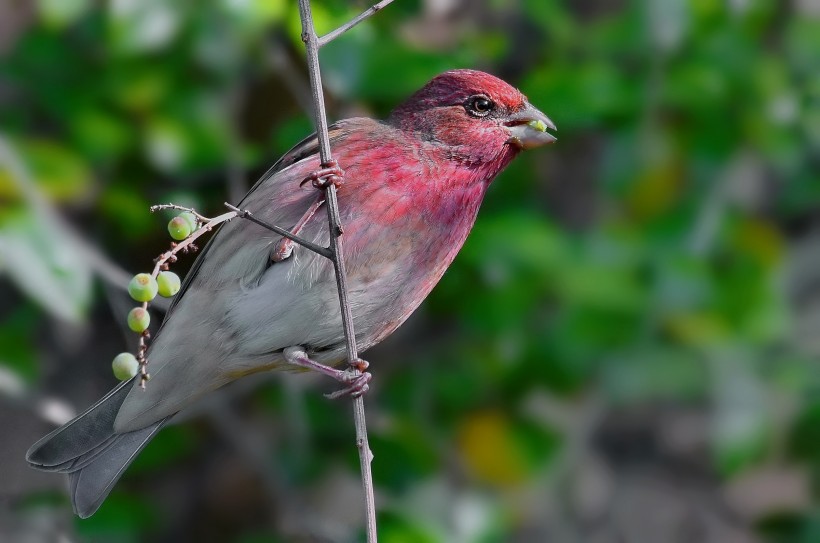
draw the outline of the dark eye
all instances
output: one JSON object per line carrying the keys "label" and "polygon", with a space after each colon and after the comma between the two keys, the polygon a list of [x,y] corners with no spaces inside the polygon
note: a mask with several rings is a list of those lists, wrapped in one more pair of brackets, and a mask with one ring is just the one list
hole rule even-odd
{"label": "dark eye", "polygon": [[494,109],[496,105],[492,100],[487,97],[482,95],[470,97],[465,103],[465,107],[468,113],[474,116],[483,117],[489,114]]}

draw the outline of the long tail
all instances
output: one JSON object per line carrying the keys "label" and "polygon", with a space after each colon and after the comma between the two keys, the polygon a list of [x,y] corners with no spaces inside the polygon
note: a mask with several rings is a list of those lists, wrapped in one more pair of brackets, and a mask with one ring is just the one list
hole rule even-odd
{"label": "long tail", "polygon": [[170,417],[161,420],[139,430],[120,434],[115,433],[113,426],[117,413],[131,388],[133,379],[120,384],[85,412],[35,443],[27,452],[26,459],[36,470],[69,473],[70,491],[74,512],[83,519],[91,516],[100,506],[127,467]]}

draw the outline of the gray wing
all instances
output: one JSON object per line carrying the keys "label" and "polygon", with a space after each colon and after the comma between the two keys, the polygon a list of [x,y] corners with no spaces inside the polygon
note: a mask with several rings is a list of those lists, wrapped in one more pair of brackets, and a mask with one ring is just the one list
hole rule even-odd
{"label": "gray wing", "polygon": [[[277,160],[260,178],[237,205],[240,209],[245,207],[252,196],[258,188],[268,182],[280,171],[318,153],[318,139],[315,133],[300,141],[284,155]],[[207,243],[190,269],[183,282],[179,291],[172,301],[166,314],[163,323],[168,319],[177,303],[183,296],[193,278],[197,275],[199,268],[211,246],[218,237],[218,230]],[[348,126],[352,122],[343,120],[330,125],[328,131],[331,142],[335,142],[349,132]]]}
{"label": "gray wing", "polygon": [[[306,285],[295,277],[319,277],[329,263],[311,253],[300,251],[298,256],[270,267],[271,248],[281,236],[248,221],[235,219],[221,227],[196,260],[147,353],[150,380],[144,391],[134,386],[123,403],[114,425],[117,432],[133,431],[177,412],[203,395],[243,375],[275,367],[282,362],[280,350],[302,340],[329,341],[321,337],[311,338],[298,323],[310,322],[313,315],[334,314],[332,296],[326,301],[320,296],[301,296]],[[313,136],[304,140],[285,155],[260,179],[240,204],[265,220],[286,228],[292,228],[319,195],[310,184],[299,186],[306,175],[318,167],[317,139]],[[355,119],[335,123],[330,131],[332,144],[340,143],[360,122],[374,121]],[[327,243],[326,223],[316,220],[302,234],[320,243]],[[260,303],[257,287],[264,278],[267,288],[264,303]],[[318,213],[316,219],[323,218],[324,213]]]}

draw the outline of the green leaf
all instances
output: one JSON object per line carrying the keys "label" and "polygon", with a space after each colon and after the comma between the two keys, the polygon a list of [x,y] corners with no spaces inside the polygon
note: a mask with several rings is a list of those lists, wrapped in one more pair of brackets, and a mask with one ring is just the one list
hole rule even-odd
{"label": "green leaf", "polygon": [[114,541],[125,543],[144,541],[139,535],[157,524],[157,512],[155,504],[144,499],[136,498],[118,490],[114,490],[111,495],[107,497],[100,508],[92,517],[83,520],[75,519],[76,531],[85,539],[96,541]]}
{"label": "green leaf", "polygon": [[[92,176],[89,168],[79,155],[67,148],[50,141],[29,139],[16,142],[15,147],[23,164],[27,167],[37,187],[52,200],[57,201],[76,200],[87,194],[91,187]],[[19,198],[22,194],[17,180],[13,178],[10,170],[0,165],[0,198]]]}
{"label": "green leaf", "polygon": [[190,427],[170,426],[159,433],[140,454],[129,468],[127,477],[137,476],[166,467],[170,466],[188,456],[196,450],[196,440]]}
{"label": "green leaf", "polygon": [[602,373],[602,381],[608,393],[617,401],[631,404],[652,401],[677,400],[682,401],[702,399],[703,395],[708,391],[709,381],[707,372],[698,357],[663,345],[654,345],[630,350],[607,357]]}
{"label": "green leaf", "polygon": [[131,129],[123,119],[94,108],[87,108],[78,111],[70,117],[69,125],[74,140],[87,156],[103,160],[116,158],[123,154],[133,144],[135,139]]}
{"label": "green leaf", "polygon": [[112,51],[128,55],[156,51],[168,46],[176,36],[182,24],[182,5],[162,0],[144,0],[142,1],[126,1],[114,2],[109,10],[108,45]]}
{"label": "green leaf", "polygon": [[58,28],[67,26],[75,22],[86,13],[92,6],[92,0],[37,0],[36,4],[41,17],[47,25]]}
{"label": "green leaf", "polygon": [[91,298],[92,275],[90,267],[82,258],[82,253],[74,247],[74,242],[47,216],[35,216],[33,212],[29,211],[6,220],[0,233],[0,273],[8,275],[12,281],[22,292],[45,308],[53,316],[73,322],[83,320]]}
{"label": "green leaf", "polygon": [[442,543],[440,539],[434,535],[434,531],[429,528],[422,525],[415,519],[410,519],[399,515],[395,513],[381,513],[378,518],[379,536],[379,541],[386,543]]}
{"label": "green leaf", "polygon": [[430,443],[429,437],[424,434],[422,430],[409,421],[403,423],[396,421],[386,432],[373,432],[370,437],[371,449],[379,451],[380,455],[392,461],[373,465],[374,479],[378,485],[390,488],[403,488],[422,478],[434,474],[439,459]]}
{"label": "green leaf", "polygon": [[38,312],[33,310],[33,306],[26,304],[14,311],[0,323],[0,365],[7,367],[18,377],[30,382],[36,378],[39,372],[34,349],[33,333],[38,319]]}
{"label": "green leaf", "polygon": [[790,453],[796,458],[802,461],[808,462],[813,466],[815,470],[820,470],[820,435],[820,401],[814,400],[804,407],[802,411],[797,417],[792,428],[791,427],[789,440],[790,448]]}

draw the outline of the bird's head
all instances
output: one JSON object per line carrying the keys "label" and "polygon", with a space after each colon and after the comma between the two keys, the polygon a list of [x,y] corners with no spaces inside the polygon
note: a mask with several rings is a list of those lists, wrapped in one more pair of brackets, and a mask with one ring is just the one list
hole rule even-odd
{"label": "bird's head", "polygon": [[492,161],[501,155],[512,156],[519,150],[532,148],[554,142],[556,138],[546,130],[556,130],[555,126],[546,115],[531,105],[522,93],[499,78],[483,72],[472,70],[452,70],[437,76],[392,112],[389,122],[399,128],[416,133],[420,138],[452,148],[453,155],[477,163]]}

